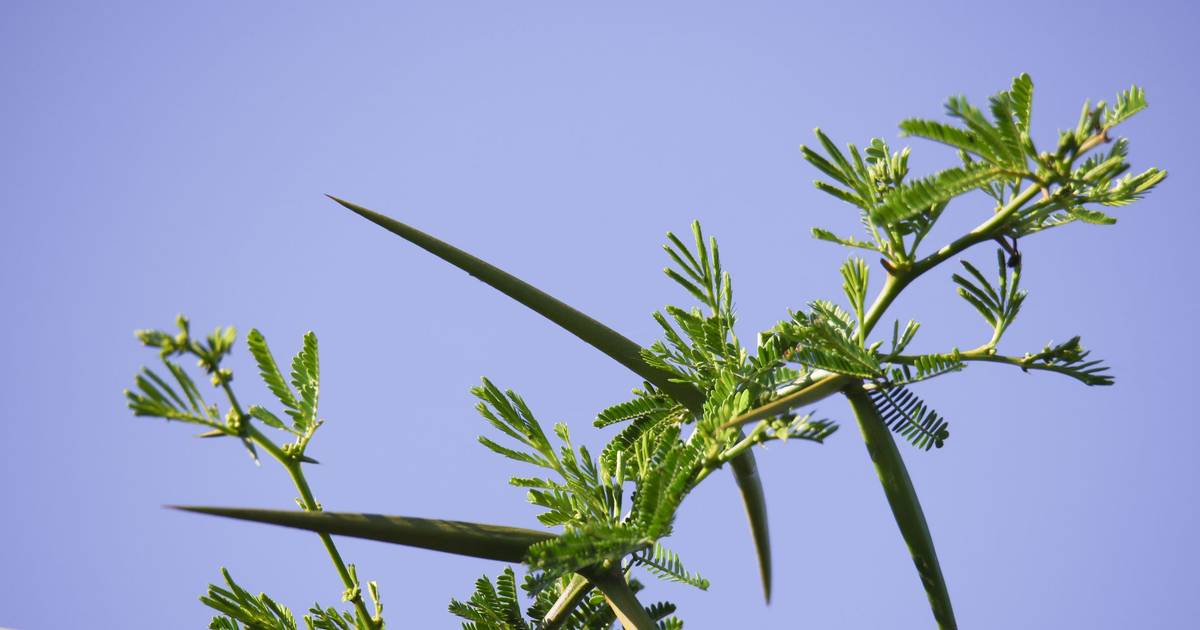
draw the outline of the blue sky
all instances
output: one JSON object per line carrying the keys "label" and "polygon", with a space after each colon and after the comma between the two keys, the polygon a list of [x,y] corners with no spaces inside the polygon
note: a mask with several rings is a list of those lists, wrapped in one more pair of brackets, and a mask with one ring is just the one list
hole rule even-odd
{"label": "blue sky", "polygon": [[[1188,385],[1197,344],[1193,241],[1198,225],[1189,188],[1197,167],[1195,8],[1189,3],[854,3],[672,3],[571,6],[549,3],[73,3],[9,1],[0,6],[0,166],[5,190],[0,238],[0,376],[7,387],[0,401],[0,627],[204,627],[209,616],[196,598],[226,565],[243,584],[299,608],[336,601],[342,588],[312,535],[169,512],[164,503],[290,507],[293,491],[277,467],[255,467],[234,443],[193,440],[187,428],[131,417],[120,394],[138,367],[154,359],[130,335],[135,328],[166,327],[182,311],[203,331],[222,323],[262,329],[279,354],[291,354],[309,328],[321,339],[325,425],[313,446],[313,488],[326,507],[535,526],[534,511],[505,479],[521,469],[483,451],[468,389],[484,375],[521,393],[545,422],[564,421],[590,446],[609,437],[588,428],[594,413],[638,385],[632,374],[497,293],[327,201],[333,193],[410,222],[500,265],[646,344],[656,338],[653,310],[688,299],[661,276],[663,235],[697,218],[720,239],[746,339],[815,298],[839,298],[841,249],[808,237],[813,224],[850,233],[856,214],[815,190],[798,148],[818,125],[839,141],[898,140],[897,121],[910,116],[940,117],[945,97],[961,93],[980,103],[1024,70],[1035,80],[1034,130],[1043,146],[1074,121],[1083,99],[1109,98],[1134,82],[1145,87],[1152,107],[1126,126],[1135,167],[1164,166],[1173,176],[1148,200],[1121,211],[1115,227],[1073,226],[1022,242],[1029,300],[1002,348],[1016,354],[1076,335],[1113,365],[1117,386],[1091,389],[1062,378],[982,365],[919,388],[952,422],[953,438],[939,452],[904,451],[931,526],[963,628],[1179,628],[1196,619],[1197,420]],[[790,443],[759,452],[776,549],[776,597],[764,607],[737,491],[728,475],[717,475],[686,502],[670,544],[714,583],[707,594],[656,582],[647,597],[677,600],[688,627],[924,628],[931,625],[928,607],[844,401],[830,399],[817,410],[845,427],[824,446]],[[342,547],[364,578],[379,580],[391,618],[419,627],[458,627],[444,606],[503,565],[348,540]],[[918,350],[977,345],[988,332],[939,268],[905,294],[892,313],[923,320]],[[952,151],[915,140],[913,164],[920,172],[954,163]],[[266,400],[242,347],[232,361],[245,398]],[[987,205],[963,201],[948,218],[943,238],[986,215]],[[986,265],[993,252],[981,247],[967,257]]]}

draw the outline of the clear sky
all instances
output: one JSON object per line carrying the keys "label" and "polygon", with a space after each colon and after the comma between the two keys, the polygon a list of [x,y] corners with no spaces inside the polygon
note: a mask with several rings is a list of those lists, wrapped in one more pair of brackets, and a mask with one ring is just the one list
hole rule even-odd
{"label": "clear sky", "polygon": [[[321,336],[325,426],[312,447],[314,489],[326,507],[535,526],[534,511],[505,479],[522,469],[474,443],[483,428],[467,390],[483,375],[522,393],[545,422],[566,420],[583,443],[599,445],[609,436],[588,428],[595,411],[624,397],[637,379],[577,340],[469,277],[330,203],[322,194],[334,193],[410,222],[501,265],[646,344],[656,337],[651,311],[687,301],[661,274],[663,234],[698,218],[721,240],[724,263],[733,272],[742,335],[749,338],[812,298],[839,298],[841,248],[808,238],[810,225],[852,232],[856,213],[814,189],[798,148],[818,125],[842,142],[896,137],[898,120],[940,116],[945,97],[961,92],[980,103],[1024,70],[1035,78],[1035,133],[1043,146],[1074,121],[1084,98],[1107,98],[1135,82],[1145,87],[1152,107],[1126,126],[1135,167],[1162,166],[1173,174],[1150,199],[1122,211],[1115,227],[1072,226],[1022,243],[1029,301],[1002,349],[1017,354],[1077,334],[1114,368],[1117,386],[1090,389],[1063,378],[982,365],[917,390],[951,421],[952,438],[939,452],[903,451],[926,510],[961,624],[965,628],[1183,628],[1198,619],[1197,418],[1190,356],[1197,351],[1194,180],[1197,168],[1197,14],[1191,3],[623,3],[582,3],[25,2],[0,3],[0,211],[0,586],[0,625],[19,629],[204,627],[209,615],[196,598],[226,565],[243,584],[298,608],[337,601],[342,588],[312,534],[169,512],[168,503],[290,507],[294,491],[277,466],[255,467],[234,442],[193,439],[188,428],[130,416],[120,395],[139,366],[154,359],[131,336],[134,328],[165,327],[182,311],[203,331],[219,324],[261,328],[280,354],[291,354],[308,328]],[[714,583],[708,593],[654,582],[647,597],[675,599],[689,628],[927,628],[933,622],[845,402],[831,399],[818,410],[845,428],[824,446],[791,442],[759,451],[776,551],[776,599],[764,607],[744,516],[731,477],[718,474],[684,504],[671,545]],[[365,579],[377,579],[396,627],[457,628],[445,605],[503,565],[380,544],[346,541],[343,548]],[[953,294],[948,267],[923,278],[892,312],[925,321],[917,349],[976,346],[988,333],[976,314]],[[951,150],[915,140],[914,165],[922,171],[954,162]],[[266,401],[241,346],[233,361],[244,398]],[[988,211],[964,201],[949,222],[964,228]],[[968,257],[986,265],[993,251],[980,247]]]}

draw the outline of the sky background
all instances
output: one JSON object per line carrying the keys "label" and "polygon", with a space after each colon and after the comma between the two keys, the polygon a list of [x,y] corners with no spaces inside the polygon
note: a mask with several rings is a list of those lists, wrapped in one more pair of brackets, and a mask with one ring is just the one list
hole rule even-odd
{"label": "sky background", "polygon": [[[852,234],[856,212],[810,186],[816,174],[797,151],[818,124],[841,143],[896,138],[899,119],[941,116],[945,97],[961,92],[980,104],[1024,70],[1034,76],[1034,138],[1045,146],[1075,120],[1083,99],[1109,98],[1134,82],[1145,87],[1152,107],[1125,126],[1135,167],[1164,166],[1172,175],[1151,198],[1119,212],[1115,227],[1073,226],[1022,241],[1029,300],[1001,349],[1015,355],[1077,334],[1115,369],[1117,387],[1091,389],[1063,377],[981,365],[916,389],[952,422],[947,448],[927,453],[902,448],[929,520],[960,622],[966,628],[1181,628],[1200,616],[1197,588],[1197,419],[1190,357],[1198,348],[1194,241],[1199,223],[1189,189],[1197,169],[1197,14],[1191,3],[823,3],[435,3],[6,2],[0,3],[0,210],[0,381],[0,625],[15,628],[197,628],[210,617],[196,598],[226,565],[241,583],[299,609],[336,602],[343,588],[312,534],[170,512],[164,503],[290,508],[294,490],[273,461],[256,468],[235,442],[193,439],[190,427],[131,417],[120,394],[139,367],[156,359],[131,336],[134,328],[169,327],[181,311],[200,332],[225,324],[262,329],[278,354],[290,357],[309,328],[321,337],[323,427],[312,446],[311,482],[324,507],[535,526],[535,511],[505,479],[525,469],[484,451],[469,389],[483,375],[524,395],[543,422],[567,421],[579,442],[598,447],[612,434],[588,428],[596,410],[625,398],[638,379],[597,352],[470,277],[327,201],[330,192],[412,223],[511,271],[645,344],[656,338],[653,310],[689,300],[661,274],[663,235],[698,217],[719,240],[734,283],[742,337],[749,338],[813,298],[841,298],[837,266],[847,252],[807,236],[813,224]],[[709,593],[653,582],[646,599],[674,599],[689,627],[925,628],[933,625],[926,601],[844,400],[828,399],[817,412],[844,425],[827,444],[789,443],[759,451],[776,556],[775,601],[764,607],[748,531],[731,475],[715,475],[685,502],[669,545],[713,582]],[[444,607],[502,564],[348,539],[340,544],[363,578],[377,580],[395,627],[457,628]],[[949,265],[927,275],[898,301],[889,316],[923,320],[916,350],[972,347],[987,339],[986,324],[953,293]],[[952,207],[933,244],[987,217],[988,205],[974,197]],[[240,342],[232,363],[243,401],[267,402]],[[917,139],[913,163],[919,173],[954,163],[953,151]],[[988,266],[993,249],[981,246],[967,257]]]}

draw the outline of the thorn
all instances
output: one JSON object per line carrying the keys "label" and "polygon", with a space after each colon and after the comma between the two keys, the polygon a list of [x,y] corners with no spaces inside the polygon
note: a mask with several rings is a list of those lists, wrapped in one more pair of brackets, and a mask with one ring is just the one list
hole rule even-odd
{"label": "thorn", "polygon": [[164,509],[174,510],[179,511],[186,512],[203,513],[203,510],[197,506],[189,506],[181,505],[168,504],[161,506]]}
{"label": "thorn", "polygon": [[211,438],[224,437],[228,434],[218,429],[214,429],[214,430],[196,435],[195,437],[200,438]]}
{"label": "thorn", "polygon": [[896,270],[894,266],[885,258],[881,258],[880,263],[889,275],[895,275]]}
{"label": "thorn", "polygon": [[325,194],[326,197],[342,206],[353,210],[351,202],[345,200],[330,194],[326,193]]}
{"label": "thorn", "polygon": [[320,464],[319,461],[305,455],[301,455],[298,460],[305,463],[316,464]]}

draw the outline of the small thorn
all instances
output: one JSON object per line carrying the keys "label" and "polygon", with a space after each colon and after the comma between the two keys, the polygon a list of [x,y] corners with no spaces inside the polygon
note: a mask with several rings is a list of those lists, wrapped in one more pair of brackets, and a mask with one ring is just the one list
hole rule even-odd
{"label": "small thorn", "polygon": [[351,204],[347,201],[333,195],[329,194],[325,194],[326,197],[344,207],[351,209]]}
{"label": "small thorn", "polygon": [[195,437],[200,438],[211,438],[224,437],[228,434],[218,429],[214,429],[214,430],[196,435]]}

